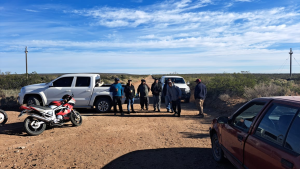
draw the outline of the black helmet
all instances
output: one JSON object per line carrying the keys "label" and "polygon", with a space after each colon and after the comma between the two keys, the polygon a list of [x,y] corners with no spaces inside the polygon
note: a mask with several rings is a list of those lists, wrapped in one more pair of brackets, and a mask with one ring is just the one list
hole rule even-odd
{"label": "black helmet", "polygon": [[68,101],[72,99],[72,96],[71,96],[67,94],[62,97],[63,100],[67,100]]}

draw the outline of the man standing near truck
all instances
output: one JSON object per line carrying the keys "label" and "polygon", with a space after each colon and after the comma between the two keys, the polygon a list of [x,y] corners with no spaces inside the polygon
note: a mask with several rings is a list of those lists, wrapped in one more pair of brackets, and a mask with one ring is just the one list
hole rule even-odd
{"label": "man standing near truck", "polygon": [[156,78],[155,77],[154,82],[151,87],[151,89],[153,96],[154,102],[153,104],[154,110],[155,113],[157,107],[158,112],[160,112],[161,100],[162,85],[160,84],[158,79]]}
{"label": "man standing near truck", "polygon": [[164,85],[163,90],[163,94],[165,101],[167,112],[169,112],[173,113],[173,110],[171,105],[171,101],[169,97],[167,96],[168,86],[168,82],[172,80],[170,79],[166,79]]}
{"label": "man standing near truck", "polygon": [[199,114],[200,118],[203,118],[204,116],[203,107],[204,101],[206,97],[207,93],[206,87],[201,81],[201,79],[196,79],[196,81],[195,81],[197,84],[194,91],[194,96],[197,108],[199,110]]}
{"label": "man standing near truck", "polygon": [[172,102],[172,107],[175,113],[174,116],[176,116],[176,113],[178,117],[180,117],[181,109],[181,99],[182,93],[179,87],[173,84],[174,83],[170,80],[168,83],[168,88],[167,95],[170,99]]}
{"label": "man standing near truck", "polygon": [[140,100],[141,110],[145,110],[144,109],[145,106],[147,111],[148,109],[149,101],[149,97],[148,94],[150,90],[150,87],[146,84],[146,80],[142,79],[141,82],[141,84],[139,86],[137,90],[137,94],[140,96]]}
{"label": "man standing near truck", "polygon": [[127,105],[128,114],[130,114],[130,105],[131,107],[132,113],[135,113],[134,108],[134,102],[135,92],[135,88],[132,84],[132,80],[128,80],[128,82],[126,86],[125,87],[124,92],[126,97]]}
{"label": "man standing near truck", "polygon": [[117,104],[118,104],[120,112],[123,117],[124,114],[122,108],[122,102],[121,100],[123,96],[122,97],[123,93],[122,86],[120,83],[120,79],[119,78],[115,78],[115,83],[111,85],[110,89],[109,89],[113,96],[113,101],[114,111],[114,115],[116,115],[117,111],[117,107],[116,109]]}

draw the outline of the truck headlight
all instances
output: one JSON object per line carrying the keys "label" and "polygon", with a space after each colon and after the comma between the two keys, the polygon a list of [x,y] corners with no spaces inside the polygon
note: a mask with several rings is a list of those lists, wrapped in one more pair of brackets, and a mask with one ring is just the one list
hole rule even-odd
{"label": "truck headlight", "polygon": [[188,93],[190,93],[190,88],[188,87],[189,88],[185,88],[185,92]]}

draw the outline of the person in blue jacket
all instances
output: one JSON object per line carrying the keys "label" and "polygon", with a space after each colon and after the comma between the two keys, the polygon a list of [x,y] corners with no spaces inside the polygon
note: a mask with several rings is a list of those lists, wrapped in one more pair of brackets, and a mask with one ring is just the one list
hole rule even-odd
{"label": "person in blue jacket", "polygon": [[122,116],[124,115],[122,107],[122,103],[123,93],[122,85],[120,84],[120,80],[119,78],[115,78],[115,83],[111,85],[110,90],[109,88],[110,93],[111,91],[113,96],[113,103],[114,111],[115,115],[114,113],[115,116],[117,112],[117,103],[119,107],[119,110]]}
{"label": "person in blue jacket", "polygon": [[207,92],[206,86],[201,82],[201,79],[198,79],[195,81],[197,84],[194,91],[194,96],[197,108],[199,111],[199,115],[202,119],[204,117],[203,106],[205,98],[206,98]]}

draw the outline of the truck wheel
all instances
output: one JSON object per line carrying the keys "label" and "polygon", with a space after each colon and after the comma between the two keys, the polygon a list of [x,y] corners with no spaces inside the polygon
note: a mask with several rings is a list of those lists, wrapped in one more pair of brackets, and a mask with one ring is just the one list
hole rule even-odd
{"label": "truck wheel", "polygon": [[211,139],[212,145],[212,151],[213,157],[215,160],[215,161],[219,162],[223,162],[224,160],[224,153],[219,143],[218,137],[216,133],[214,133]]}
{"label": "truck wheel", "polygon": [[99,98],[96,102],[95,106],[97,111],[98,112],[102,113],[109,112],[111,108],[111,103],[112,103],[110,99],[106,98]]}
{"label": "truck wheel", "polygon": [[40,102],[38,98],[34,96],[31,96],[26,100],[26,104],[29,105],[40,105]]}
{"label": "truck wheel", "polygon": [[5,124],[7,122],[8,118],[8,117],[5,111],[4,110],[0,110],[0,126]]}

